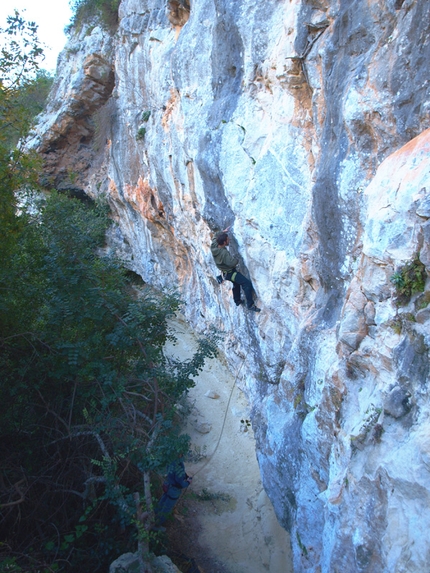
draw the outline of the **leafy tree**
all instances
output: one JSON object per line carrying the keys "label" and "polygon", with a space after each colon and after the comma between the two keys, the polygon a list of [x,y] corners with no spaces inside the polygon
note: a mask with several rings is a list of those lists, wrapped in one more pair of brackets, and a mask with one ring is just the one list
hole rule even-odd
{"label": "leafy tree", "polygon": [[1,28],[0,32],[5,36],[1,47],[0,66],[0,72],[2,77],[3,87],[17,87],[28,81],[31,76],[40,68],[40,61],[43,57],[43,49],[37,35],[37,30],[38,26],[33,22],[27,22],[16,9],[13,16],[7,16],[7,28]]}
{"label": "leafy tree", "polygon": [[37,36],[37,26],[32,22],[26,22],[16,10],[14,15],[7,18],[7,26],[0,29],[0,35],[3,40],[0,50],[0,241],[2,248],[0,252],[0,261],[5,265],[22,220],[17,217],[17,197],[16,193],[17,189],[34,188],[37,184],[38,169],[40,162],[35,153],[25,152],[22,139],[27,133],[32,124],[35,111],[40,111],[32,106],[25,105],[34,87],[43,84],[43,73],[39,71],[39,65],[44,53]]}
{"label": "leafy tree", "polygon": [[11,148],[15,148],[19,143],[20,138],[28,132],[28,130],[32,125],[35,117],[43,111],[53,82],[53,78],[47,71],[42,69],[37,71],[35,75],[31,80],[16,88],[10,90],[10,98],[13,102],[15,110],[21,109],[25,123],[24,125],[11,125],[8,137],[8,143]]}
{"label": "leafy tree", "polygon": [[[96,250],[102,248],[108,219],[104,207],[87,205],[53,193],[38,215],[28,219],[19,239],[19,248],[3,282],[2,335],[0,342],[0,432],[3,445],[3,526],[7,532],[7,548],[28,555],[32,547],[48,547],[50,554],[34,551],[32,557],[40,562],[68,560],[75,569],[83,558],[96,572],[103,551],[111,559],[119,549],[114,539],[121,527],[128,532],[129,540],[148,541],[152,515],[150,482],[151,472],[162,473],[167,463],[188,448],[187,436],[180,436],[175,404],[193,383],[193,377],[215,351],[214,341],[203,339],[193,359],[183,362],[167,359],[162,349],[170,335],[166,321],[178,308],[178,299],[172,295],[155,295],[148,289],[142,294],[136,293],[120,264],[109,258],[96,256]],[[139,521],[136,516],[138,497]]]}

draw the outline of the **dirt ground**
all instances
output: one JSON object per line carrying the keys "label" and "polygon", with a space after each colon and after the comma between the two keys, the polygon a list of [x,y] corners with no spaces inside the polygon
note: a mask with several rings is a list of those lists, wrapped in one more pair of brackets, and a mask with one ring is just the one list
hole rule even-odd
{"label": "dirt ground", "polygon": [[[183,573],[292,573],[289,535],[277,522],[271,503],[262,487],[255,451],[255,442],[249,419],[249,408],[246,398],[235,383],[235,373],[230,373],[224,361],[220,358],[208,361],[204,370],[196,380],[196,385],[189,393],[188,407],[189,413],[185,430],[192,438],[192,459],[186,462],[187,474],[194,476],[192,485],[186,490],[177,506],[173,518],[166,524],[168,543],[175,561]],[[185,321],[178,319],[172,325],[178,337],[178,344],[167,348],[168,352],[182,358],[190,356],[195,346],[195,338]]]}

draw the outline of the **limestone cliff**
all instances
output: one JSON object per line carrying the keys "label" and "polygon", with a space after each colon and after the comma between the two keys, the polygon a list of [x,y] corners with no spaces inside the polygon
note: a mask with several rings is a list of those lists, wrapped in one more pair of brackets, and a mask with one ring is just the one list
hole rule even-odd
{"label": "limestone cliff", "polygon": [[[430,77],[430,4],[422,0],[195,0],[189,3],[178,0],[121,0],[118,30],[109,33],[93,22],[76,32],[61,56],[48,108],[31,140],[45,156],[45,185],[107,194],[118,225],[111,239],[131,268],[156,287],[178,287],[185,302],[184,312],[193,326],[201,332],[212,323],[225,332],[224,350],[234,372],[241,368],[239,382],[251,401],[262,479],[282,525],[292,533],[295,572],[425,572],[430,558],[430,407],[429,403],[430,287],[401,307],[391,277],[411,262],[430,273]],[[209,247],[212,232],[233,224],[232,250],[241,256],[241,270],[252,278],[262,311],[257,317],[234,307],[228,284],[218,285]]]}

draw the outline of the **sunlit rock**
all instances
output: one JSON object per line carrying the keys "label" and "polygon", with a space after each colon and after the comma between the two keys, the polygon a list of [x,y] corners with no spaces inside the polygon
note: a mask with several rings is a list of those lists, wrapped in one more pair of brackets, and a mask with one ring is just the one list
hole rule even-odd
{"label": "sunlit rock", "polygon": [[[58,75],[47,110],[33,136],[32,144],[42,151],[46,164],[46,184],[108,197],[117,226],[112,243],[126,258],[128,266],[156,288],[178,288],[184,301],[183,313],[198,332],[213,324],[223,335],[222,344],[231,369],[249,399],[263,483],[282,525],[291,532],[295,572],[424,572],[428,566],[430,489],[427,391],[429,380],[428,278],[424,293],[414,293],[405,306],[399,306],[393,275],[416,256],[430,274],[429,215],[430,118],[429,114],[430,4],[416,0],[373,2],[223,0],[191,2],[189,14],[179,13],[186,3],[154,0],[122,0],[118,30],[112,37],[98,28],[81,30],[71,41],[59,61]],[[209,246],[213,233],[232,225],[231,251],[240,258],[240,270],[252,279],[262,312],[256,316],[234,306],[228,281],[219,286]]]}

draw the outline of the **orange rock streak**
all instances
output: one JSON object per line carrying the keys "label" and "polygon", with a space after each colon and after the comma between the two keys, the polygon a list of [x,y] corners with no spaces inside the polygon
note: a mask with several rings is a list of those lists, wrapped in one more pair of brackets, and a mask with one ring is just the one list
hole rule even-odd
{"label": "orange rock streak", "polygon": [[155,222],[160,220],[160,218],[164,218],[164,207],[158,196],[157,190],[151,187],[148,182],[148,181],[140,177],[136,186],[125,184],[124,196],[127,202],[138,212],[149,221]]}

